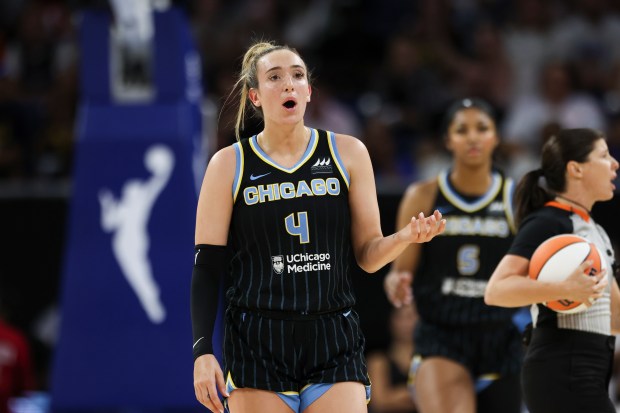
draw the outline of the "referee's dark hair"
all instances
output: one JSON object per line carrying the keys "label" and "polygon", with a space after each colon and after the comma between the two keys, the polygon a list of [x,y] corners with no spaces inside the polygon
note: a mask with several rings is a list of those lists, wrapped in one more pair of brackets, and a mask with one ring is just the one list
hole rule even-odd
{"label": "referee's dark hair", "polygon": [[541,162],[541,167],[526,174],[522,177],[515,190],[516,222],[518,226],[526,216],[535,210],[541,208],[548,201],[552,200],[557,193],[562,193],[566,188],[566,166],[570,161],[585,162],[593,149],[596,141],[606,138],[604,134],[600,131],[588,128],[576,128],[572,129],[564,129],[547,140],[542,149]]}

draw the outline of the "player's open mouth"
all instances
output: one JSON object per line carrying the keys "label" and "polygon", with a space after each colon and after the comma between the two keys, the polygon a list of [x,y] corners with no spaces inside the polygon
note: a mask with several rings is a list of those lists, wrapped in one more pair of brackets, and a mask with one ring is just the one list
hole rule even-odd
{"label": "player's open mouth", "polygon": [[293,100],[288,100],[283,103],[283,106],[287,108],[287,109],[291,109],[295,107],[296,106],[296,102]]}

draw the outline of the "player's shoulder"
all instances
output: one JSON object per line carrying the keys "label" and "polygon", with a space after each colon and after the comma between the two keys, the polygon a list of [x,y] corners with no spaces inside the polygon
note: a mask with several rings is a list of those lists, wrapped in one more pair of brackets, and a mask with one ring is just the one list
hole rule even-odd
{"label": "player's shoulder", "polygon": [[354,136],[345,134],[337,133],[333,133],[336,145],[338,146],[339,150],[355,154],[356,153],[363,152],[367,153],[368,152],[365,145],[361,140]]}
{"label": "player's shoulder", "polygon": [[366,169],[370,171],[372,170],[372,166],[369,153],[363,142],[357,138],[351,135],[337,133],[333,133],[334,138],[332,150],[336,152],[341,160],[346,170],[351,174],[356,174],[358,171]]}
{"label": "player's shoulder", "polygon": [[236,167],[237,161],[237,157],[238,149],[235,148],[235,145],[230,145],[219,150],[210,158],[207,169],[213,171],[217,174],[223,176],[231,175],[234,171]]}
{"label": "player's shoulder", "polygon": [[412,210],[421,211],[426,213],[430,213],[436,198],[438,189],[437,179],[433,178],[415,182],[409,185],[405,191],[401,201],[401,207],[407,210]]}
{"label": "player's shoulder", "polygon": [[434,199],[437,193],[438,189],[438,184],[437,179],[433,178],[415,182],[410,184],[406,189],[404,194],[403,199],[415,199],[426,198],[432,200]]}
{"label": "player's shoulder", "polygon": [[225,163],[226,162],[235,161],[236,155],[238,151],[238,143],[233,144],[220,149],[213,155],[210,161],[211,162]]}

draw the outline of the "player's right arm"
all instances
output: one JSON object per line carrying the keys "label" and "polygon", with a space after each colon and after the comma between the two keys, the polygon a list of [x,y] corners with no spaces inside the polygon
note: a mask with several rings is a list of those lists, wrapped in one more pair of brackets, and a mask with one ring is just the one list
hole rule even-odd
{"label": "player's right arm", "polygon": [[236,157],[234,148],[230,146],[217,152],[209,162],[203,181],[198,202],[195,234],[196,256],[192,280],[191,302],[192,324],[194,340],[194,386],[197,399],[205,406],[214,412],[223,410],[223,406],[218,397],[218,389],[223,396],[227,396],[223,374],[220,366],[213,353],[211,341],[217,312],[217,303],[220,281],[226,268],[226,248],[233,205],[233,182],[235,173]]}
{"label": "player's right arm", "polygon": [[[384,288],[389,301],[396,307],[400,307],[411,303],[413,299],[411,284],[412,284],[414,273],[419,261],[422,244],[413,243],[409,245],[393,262],[387,275],[384,280]],[[412,216],[416,216],[421,210],[428,217],[432,212],[433,204],[438,188],[436,179],[426,181],[410,185],[407,189],[399,205],[396,222],[396,229],[402,228],[410,222]]]}
{"label": "player's right arm", "polygon": [[237,162],[234,148],[230,146],[219,151],[211,158],[203,180],[198,203],[196,221],[195,240],[196,244],[226,245],[228,236],[233,204],[233,183],[235,172],[235,166]]}

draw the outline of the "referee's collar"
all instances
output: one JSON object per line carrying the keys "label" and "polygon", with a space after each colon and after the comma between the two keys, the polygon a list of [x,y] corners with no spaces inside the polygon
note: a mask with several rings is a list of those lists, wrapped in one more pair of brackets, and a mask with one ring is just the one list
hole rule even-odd
{"label": "referee's collar", "polygon": [[571,205],[566,204],[555,201],[549,201],[544,205],[547,206],[554,207],[560,209],[568,211],[572,213],[575,213],[581,217],[584,221],[589,222],[590,216],[588,212],[580,208],[574,207]]}

